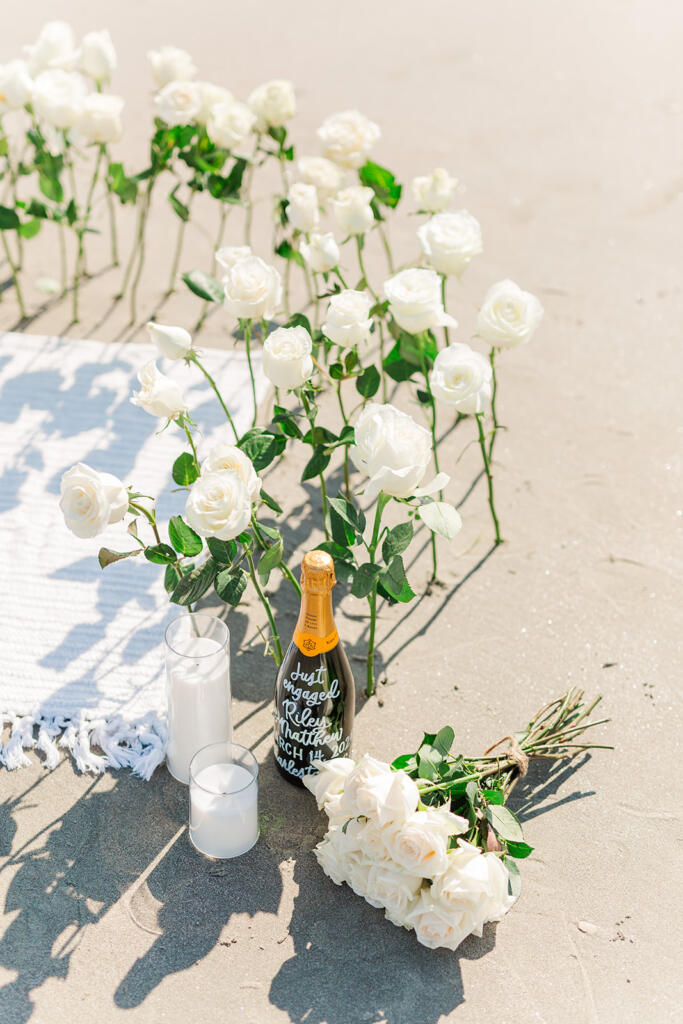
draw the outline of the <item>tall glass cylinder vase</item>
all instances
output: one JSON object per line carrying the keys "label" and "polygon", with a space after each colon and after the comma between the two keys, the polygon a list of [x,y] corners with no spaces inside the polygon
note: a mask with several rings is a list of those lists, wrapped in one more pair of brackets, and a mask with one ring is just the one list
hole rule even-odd
{"label": "tall glass cylinder vase", "polygon": [[190,762],[197,751],[212,743],[229,742],[232,738],[229,650],[229,631],[224,622],[212,615],[201,612],[183,614],[171,622],[165,634],[166,680],[168,720],[167,768],[178,781],[188,784]]}

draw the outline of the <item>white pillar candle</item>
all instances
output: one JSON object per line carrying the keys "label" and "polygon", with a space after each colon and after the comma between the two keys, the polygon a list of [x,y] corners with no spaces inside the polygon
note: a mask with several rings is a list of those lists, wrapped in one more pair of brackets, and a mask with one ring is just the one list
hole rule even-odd
{"label": "white pillar candle", "polygon": [[201,635],[173,639],[171,647],[167,651],[167,685],[168,729],[167,764],[170,772],[179,782],[188,783],[190,762],[195,753],[203,747],[215,742],[231,740],[232,734],[228,647],[211,637]]}
{"label": "white pillar candle", "polygon": [[241,855],[253,847],[258,837],[258,791],[257,780],[247,768],[235,763],[214,763],[202,768],[192,776],[190,783],[190,839],[199,851],[214,858],[229,858]]}

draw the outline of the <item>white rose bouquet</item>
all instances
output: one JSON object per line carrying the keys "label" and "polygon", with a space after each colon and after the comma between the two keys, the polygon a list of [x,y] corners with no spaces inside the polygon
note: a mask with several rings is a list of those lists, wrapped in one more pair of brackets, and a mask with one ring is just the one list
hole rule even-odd
{"label": "white rose bouquet", "polygon": [[[516,862],[529,856],[533,850],[523,839],[521,824],[505,802],[533,758],[567,759],[591,749],[612,749],[580,740],[586,730],[607,721],[588,721],[600,698],[585,706],[581,690],[573,689],[538,711],[525,729],[495,744],[483,757],[471,758],[451,754],[455,731],[447,726],[435,734],[425,734],[417,752],[397,757],[390,765],[366,754],[357,761],[342,757],[320,763],[316,772],[304,777],[304,783],[328,818],[328,830],[314,852],[321,867],[336,885],[346,884],[398,926],[414,930],[417,941],[430,948],[456,949],[469,934],[481,936],[484,924],[501,920],[521,893],[521,876]],[[509,747],[496,754],[491,753],[505,741]]]}

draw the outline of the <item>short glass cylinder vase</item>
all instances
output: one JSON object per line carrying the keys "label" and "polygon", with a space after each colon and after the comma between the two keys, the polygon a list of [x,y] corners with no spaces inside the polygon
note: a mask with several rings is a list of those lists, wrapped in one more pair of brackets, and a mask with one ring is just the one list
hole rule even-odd
{"label": "short glass cylinder vase", "polygon": [[248,749],[236,743],[227,742],[211,744],[193,756],[190,768],[190,807],[189,830],[190,840],[198,851],[212,858],[225,859],[240,856],[252,848],[258,840],[258,761]]}
{"label": "short glass cylinder vase", "polygon": [[184,784],[190,783],[190,761],[198,750],[212,743],[231,741],[232,733],[229,645],[229,630],[223,621],[208,613],[196,612],[182,615],[170,622],[165,634],[166,686],[168,719],[167,767],[172,776]]}

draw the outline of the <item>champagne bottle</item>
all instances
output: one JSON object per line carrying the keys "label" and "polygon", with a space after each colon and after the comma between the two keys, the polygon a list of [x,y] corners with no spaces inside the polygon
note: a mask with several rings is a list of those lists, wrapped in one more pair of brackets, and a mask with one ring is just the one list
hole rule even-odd
{"label": "champagne bottle", "polygon": [[315,550],[306,554],[302,560],[301,581],[302,594],[299,616],[294,635],[278,672],[275,688],[274,727],[274,753],[278,769],[288,781],[300,785],[304,776],[314,772],[318,761],[350,755],[355,699],[354,682],[350,666],[335,626],[332,607],[332,589],[336,581],[332,556],[322,551]]}

